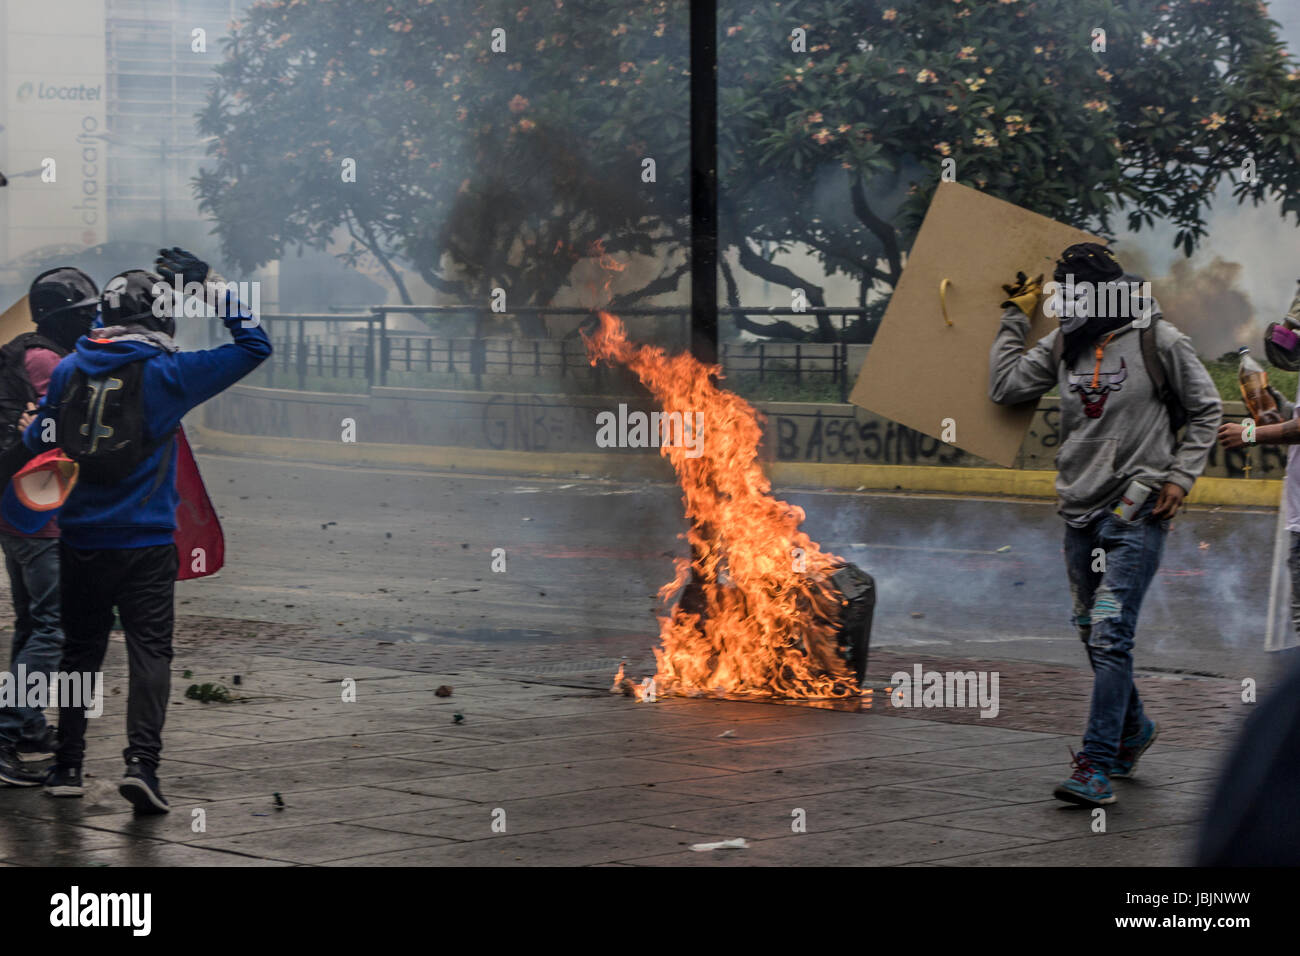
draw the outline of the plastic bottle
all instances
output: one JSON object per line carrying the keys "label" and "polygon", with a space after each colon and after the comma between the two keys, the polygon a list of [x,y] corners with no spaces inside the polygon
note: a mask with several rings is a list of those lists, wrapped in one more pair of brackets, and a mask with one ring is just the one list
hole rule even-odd
{"label": "plastic bottle", "polygon": [[1275,402],[1267,387],[1267,374],[1259,364],[1250,356],[1248,347],[1240,347],[1238,353],[1241,357],[1239,372],[1239,385],[1243,399],[1251,416],[1259,426],[1281,422],[1282,419]]}

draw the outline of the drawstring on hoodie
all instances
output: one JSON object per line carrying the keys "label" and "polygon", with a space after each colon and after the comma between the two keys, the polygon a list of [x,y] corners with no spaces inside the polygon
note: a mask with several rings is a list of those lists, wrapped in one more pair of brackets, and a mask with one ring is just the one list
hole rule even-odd
{"label": "drawstring on hoodie", "polygon": [[1095,362],[1091,385],[1092,390],[1098,388],[1100,369],[1103,357],[1104,349],[1115,336],[1118,332],[1112,332],[1104,341],[1095,348]]}

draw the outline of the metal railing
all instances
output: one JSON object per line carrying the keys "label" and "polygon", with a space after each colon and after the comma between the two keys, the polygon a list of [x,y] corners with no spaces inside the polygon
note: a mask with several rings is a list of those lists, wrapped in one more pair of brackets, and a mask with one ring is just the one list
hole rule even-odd
{"label": "metal railing", "polygon": [[[444,379],[481,389],[493,377],[578,380],[596,387],[631,383],[632,377],[623,370],[590,364],[577,329],[593,313],[585,307],[525,307],[502,313],[457,306],[382,306],[351,313],[267,313],[260,318],[276,350],[264,367],[266,384],[293,382],[299,390],[307,388],[309,380],[362,379],[365,391],[389,384],[394,375]],[[798,386],[821,381],[838,387],[840,401],[846,401],[849,387],[849,342],[791,343],[759,342],[721,344],[719,360],[729,375],[753,375],[760,384],[783,378]],[[631,338],[675,350],[685,348],[690,340],[690,307],[646,307],[618,310]],[[839,320],[840,333],[869,310],[854,307],[816,308],[797,313],[790,309],[729,307],[719,310],[724,322],[741,314],[753,318],[827,316]],[[539,336],[490,334],[490,321],[513,317]],[[397,319],[410,316],[420,318],[428,329],[398,328]],[[438,332],[438,326],[455,322],[470,334],[448,335]]]}

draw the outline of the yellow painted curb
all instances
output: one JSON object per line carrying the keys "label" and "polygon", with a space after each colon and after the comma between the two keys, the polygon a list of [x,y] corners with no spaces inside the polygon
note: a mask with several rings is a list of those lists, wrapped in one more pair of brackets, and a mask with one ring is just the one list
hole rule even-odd
{"label": "yellow painted curb", "polygon": [[1050,471],[928,466],[812,463],[808,462],[769,462],[765,467],[774,484],[785,486],[804,486],[855,489],[917,491],[957,494],[998,495],[1032,497],[1054,497],[1055,473]]}
{"label": "yellow painted curb", "polygon": [[[551,476],[598,475],[630,480],[674,480],[669,462],[658,455],[560,452],[549,453],[406,444],[348,443],[311,439],[240,435],[200,426],[194,429],[196,439],[208,450],[232,454],[380,467],[393,465],[472,473]],[[770,462],[764,467],[775,486],[787,487],[854,489],[969,495],[1054,498],[1055,472],[1046,470],[788,462]],[[1188,499],[1190,504],[1275,507],[1280,503],[1282,480],[1251,480],[1210,477],[1199,479]]]}
{"label": "yellow painted curb", "polygon": [[[793,462],[771,462],[765,468],[775,485],[878,490],[894,490],[934,493],[1049,498],[1055,498],[1055,470],[840,464]],[[1283,485],[1282,480],[1254,480],[1214,477],[1205,477],[1198,480],[1188,498],[1188,504],[1278,507]]]}

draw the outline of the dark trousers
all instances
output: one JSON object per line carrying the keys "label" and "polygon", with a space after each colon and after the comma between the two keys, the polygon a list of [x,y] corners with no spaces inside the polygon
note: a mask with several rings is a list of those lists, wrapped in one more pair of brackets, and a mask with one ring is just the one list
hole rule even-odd
{"label": "dark trousers", "polygon": [[[65,642],[61,670],[66,673],[98,672],[102,667],[116,606],[125,633],[129,667],[126,761],[136,757],[156,768],[163,747],[161,738],[170,688],[170,666],[173,655],[174,588],[178,565],[177,550],[172,544],[134,549],[79,550],[61,543],[61,588]],[[84,757],[87,716],[82,708],[61,707],[59,764],[80,766]]]}

